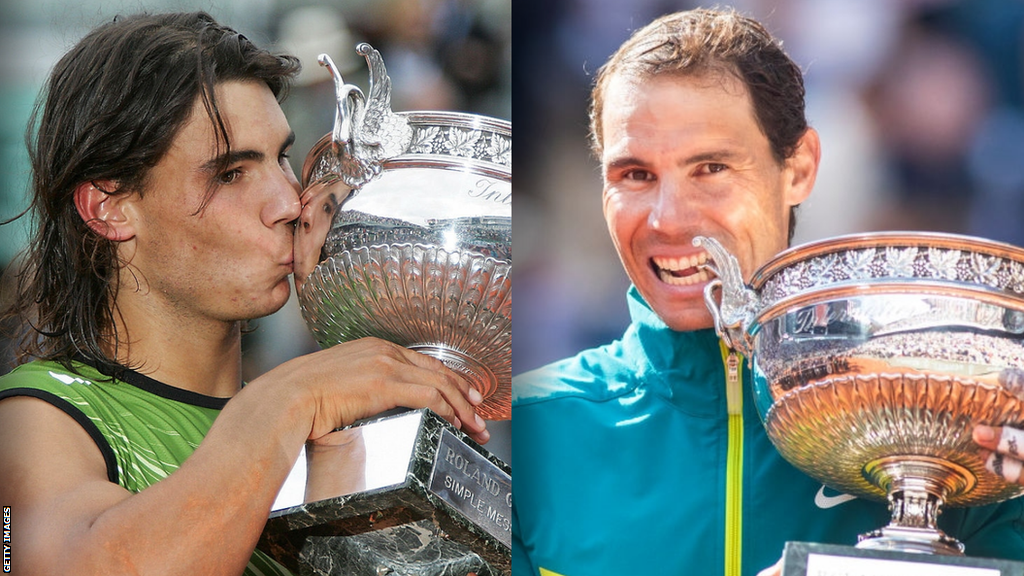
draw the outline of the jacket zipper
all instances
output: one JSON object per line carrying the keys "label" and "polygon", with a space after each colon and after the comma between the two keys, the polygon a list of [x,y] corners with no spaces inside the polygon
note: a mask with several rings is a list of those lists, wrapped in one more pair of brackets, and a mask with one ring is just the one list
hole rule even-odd
{"label": "jacket zipper", "polygon": [[726,371],[726,390],[728,414],[728,438],[726,480],[725,555],[725,576],[741,576],[742,540],[743,439],[743,418],[742,373],[740,366],[740,355],[721,344],[722,353]]}

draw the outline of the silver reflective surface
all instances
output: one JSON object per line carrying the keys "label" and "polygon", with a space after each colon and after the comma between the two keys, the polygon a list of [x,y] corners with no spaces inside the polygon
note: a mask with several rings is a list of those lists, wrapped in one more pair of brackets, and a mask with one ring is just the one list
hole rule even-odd
{"label": "silver reflective surface", "polygon": [[[979,448],[970,438],[975,424],[1024,426],[1024,250],[976,238],[942,234],[880,233],[832,239],[797,247],[780,254],[754,274],[750,285],[736,285],[737,269],[721,272],[705,291],[720,331],[751,359],[756,402],[769,435],[781,454],[804,472],[838,490],[870,499],[889,499],[894,522],[864,539],[861,546],[949,554],[959,553],[961,546],[934,526],[942,505],[970,506],[996,502],[1021,494],[1024,489],[987,471]],[[701,238],[714,262],[708,268],[734,267],[727,252],[713,239]]]}
{"label": "silver reflective surface", "polygon": [[382,419],[363,426],[355,426],[333,432],[316,442],[308,442],[302,449],[296,462],[270,510],[277,511],[316,501],[372,490],[403,483],[408,475],[422,414],[414,411],[401,415]]}
{"label": "silver reflective surface", "polygon": [[359,48],[370,66],[371,84],[368,97],[355,87],[344,83],[333,68],[339,106],[334,132],[324,137],[308,154],[302,173],[303,187],[310,186],[296,235],[295,277],[303,316],[317,341],[324,347],[367,336],[379,337],[437,357],[470,381],[486,399],[478,411],[486,419],[508,419],[511,405],[511,123],[496,119],[451,112],[393,112],[390,108],[390,83],[378,52],[363,43]]}

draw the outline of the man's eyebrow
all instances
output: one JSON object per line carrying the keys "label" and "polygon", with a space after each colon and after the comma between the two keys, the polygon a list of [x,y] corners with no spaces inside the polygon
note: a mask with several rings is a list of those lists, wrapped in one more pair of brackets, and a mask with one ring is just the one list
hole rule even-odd
{"label": "man's eyebrow", "polygon": [[207,161],[200,167],[200,171],[206,173],[214,173],[225,167],[238,162],[245,161],[262,161],[265,156],[262,152],[255,150],[248,149],[246,150],[233,150],[227,153],[219,155]]}
{"label": "man's eyebrow", "polygon": [[631,156],[625,156],[616,158],[608,162],[606,166],[606,171],[613,171],[622,169],[628,167],[646,167],[648,164],[638,158]]}
{"label": "man's eyebrow", "polygon": [[[264,153],[258,150],[246,149],[241,150],[233,150],[227,153],[219,155],[203,164],[200,168],[200,172],[211,173],[215,173],[223,167],[242,161],[262,161],[265,157]],[[296,137],[293,130],[286,138],[279,149],[279,153],[283,153],[294,144]]]}
{"label": "man's eyebrow", "polygon": [[714,150],[693,155],[684,159],[680,164],[685,165],[697,164],[707,162],[720,162],[733,160],[737,159],[740,155],[733,151],[727,150]]}

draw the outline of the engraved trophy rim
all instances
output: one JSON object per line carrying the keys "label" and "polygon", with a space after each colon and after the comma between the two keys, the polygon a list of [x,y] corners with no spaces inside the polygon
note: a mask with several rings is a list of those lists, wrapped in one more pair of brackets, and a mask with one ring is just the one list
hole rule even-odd
{"label": "engraved trophy rim", "polygon": [[[315,144],[302,162],[302,209],[295,223],[293,277],[301,316],[314,340],[323,348],[364,338],[376,338],[434,358],[480,393],[482,401],[473,408],[478,418],[494,420],[511,418],[511,122],[464,112],[432,111],[394,112],[391,108],[391,82],[380,53],[364,42],[356,47],[369,66],[369,90],[345,82],[327,54],[318,59],[333,77],[336,101],[334,129]],[[342,572],[354,565],[373,571],[427,556],[432,569],[465,573],[470,562],[477,572],[508,574],[511,560],[511,468],[431,409],[398,406],[403,413],[355,423],[304,454],[290,476],[292,489],[281,502],[264,546],[294,563],[314,547],[301,537],[309,529],[326,536],[316,546],[334,563],[340,546],[359,550],[347,564],[331,564]]]}
{"label": "engraved trophy rim", "polygon": [[[382,160],[382,169],[390,169],[402,167],[436,167],[457,169],[475,172],[511,182],[511,162],[503,163],[449,154],[412,154],[406,149],[398,154]],[[394,112],[394,116],[404,118],[411,127],[442,127],[484,131],[511,138],[512,134],[512,126],[510,121],[494,117],[464,112],[450,111],[403,111]],[[333,144],[333,134],[328,132],[312,146],[303,163],[300,182],[303,188],[309,186],[316,166],[322,156],[330,150]]]}
{"label": "engraved trophy rim", "polygon": [[1024,248],[1000,241],[987,239],[977,236],[954,233],[923,231],[879,231],[873,232],[839,235],[799,244],[785,249],[755,271],[749,283],[753,289],[760,290],[769,279],[797,262],[832,253],[868,248],[904,246],[928,247],[975,252],[1024,262]]}
{"label": "engraved trophy rim", "polygon": [[302,162],[301,183],[304,189],[316,182],[342,181],[350,191],[337,194],[328,190],[315,199],[297,234],[303,234],[302,278],[298,296],[303,318],[321,347],[365,336],[376,336],[436,358],[468,380],[485,398],[476,411],[487,420],[508,420],[511,412],[511,121],[470,112],[438,110],[395,111],[391,109],[391,81],[380,53],[367,43],[360,43],[355,51],[365,57],[370,71],[368,93],[345,81],[326,53],[318,59],[334,79],[336,102],[334,129],[315,143]]}
{"label": "engraved trophy rim", "polygon": [[[1010,309],[1024,311],[1024,249],[1007,243],[964,234],[918,231],[883,231],[831,237],[798,245],[787,249],[762,266],[752,276],[748,286],[758,295],[758,306],[755,313],[757,323],[766,322],[783,314],[790,308],[807,305],[816,301],[854,296],[867,291],[877,295],[923,294],[971,298]],[[843,263],[821,266],[826,275],[811,279],[808,285],[796,286],[784,276],[796,267],[835,255],[848,254],[855,251],[880,250],[918,249],[945,251],[956,254],[956,259],[989,258],[996,267],[987,278],[982,272],[967,269],[955,262],[953,267],[934,266],[930,269],[923,269],[919,266],[895,274],[879,265],[873,274],[855,274],[842,270]],[[876,259],[885,260],[888,256],[878,255]]]}
{"label": "engraved trophy rim", "polygon": [[888,499],[893,517],[890,525],[862,536],[860,547],[959,555],[963,546],[937,528],[935,521],[943,506],[973,506],[998,502],[1023,494],[1024,489],[986,470],[983,456],[970,437],[973,424],[1020,425],[1024,417],[1024,249],[1002,242],[952,233],[885,231],[832,237],[788,248],[762,266],[744,284],[737,261],[713,238],[698,237],[693,244],[705,247],[710,257],[706,266],[714,275],[704,292],[718,332],[730,347],[746,354],[752,370],[755,401],[769,437],[782,456],[803,472],[833,488],[868,499]]}

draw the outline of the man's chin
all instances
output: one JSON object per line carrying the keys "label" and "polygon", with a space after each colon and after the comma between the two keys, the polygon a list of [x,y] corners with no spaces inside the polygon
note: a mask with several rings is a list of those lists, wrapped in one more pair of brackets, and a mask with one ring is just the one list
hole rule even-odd
{"label": "man's chin", "polygon": [[663,321],[674,329],[692,330],[712,326],[713,321],[705,303],[704,292],[706,282],[696,283],[684,286],[670,285],[660,281],[655,281],[642,285],[637,283],[637,287],[644,300]]}
{"label": "man's chin", "polygon": [[701,292],[700,297],[687,299],[686,303],[672,302],[657,302],[651,303],[652,308],[661,320],[670,328],[676,331],[691,331],[714,327],[714,321],[707,308]]}
{"label": "man's chin", "polygon": [[276,286],[270,298],[255,307],[251,312],[250,320],[269,316],[281,310],[289,302],[291,291],[290,280],[286,277],[284,281]]}
{"label": "man's chin", "polygon": [[667,318],[661,317],[668,327],[675,331],[684,332],[713,328],[714,324],[713,320],[709,314],[705,317],[699,317],[696,315],[684,318],[674,317]]}

